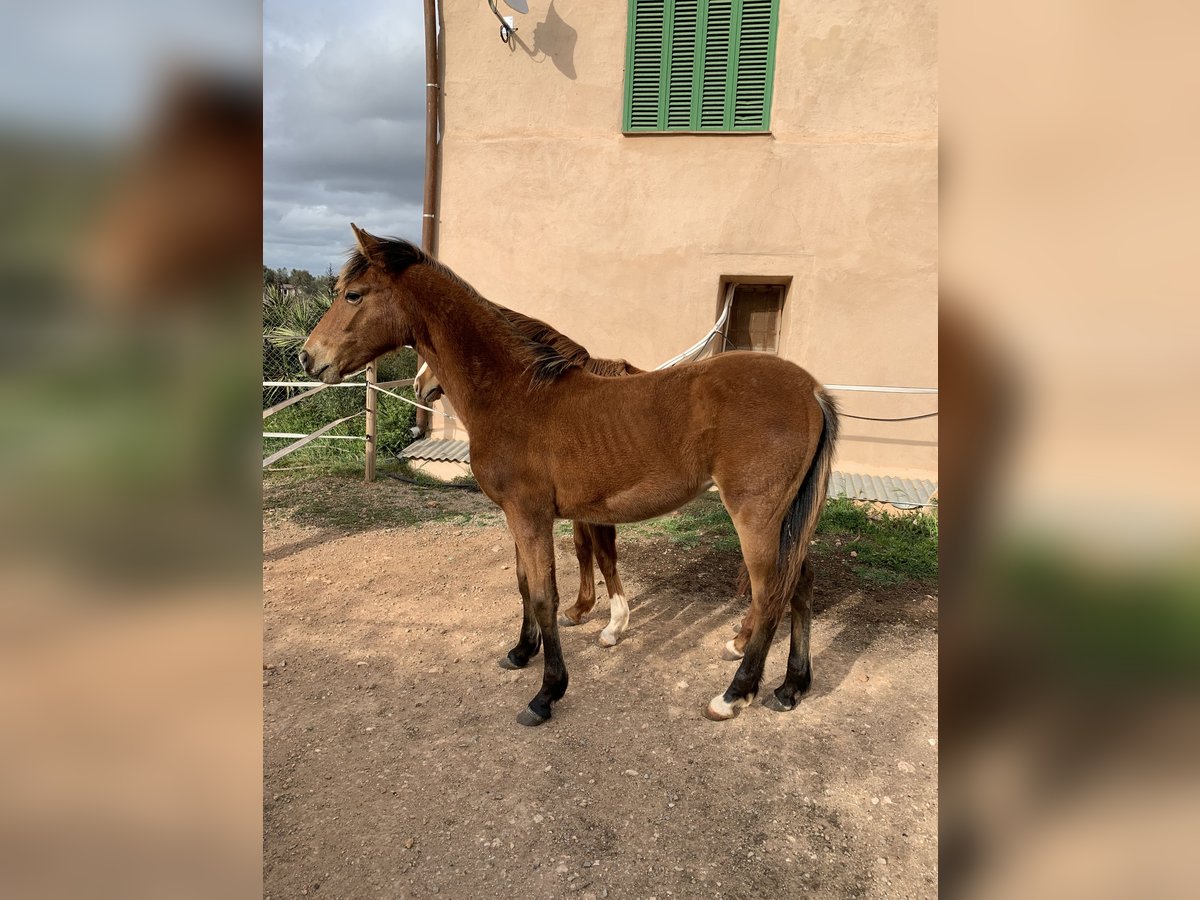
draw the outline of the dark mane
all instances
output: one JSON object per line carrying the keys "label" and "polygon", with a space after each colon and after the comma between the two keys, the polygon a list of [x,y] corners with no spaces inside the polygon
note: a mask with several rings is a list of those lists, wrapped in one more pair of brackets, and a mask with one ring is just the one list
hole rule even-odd
{"label": "dark mane", "polygon": [[622,359],[603,359],[591,357],[588,350],[546,323],[515,311],[496,305],[496,307],[523,336],[534,343],[549,348],[561,358],[559,373],[566,368],[578,367],[598,376],[609,377],[638,373],[643,371]]}
{"label": "dark mane", "polygon": [[[399,238],[381,238],[379,251],[383,260],[382,268],[390,274],[399,275],[414,264],[423,263],[437,264],[434,260],[418,247],[410,242]],[[357,248],[348,253],[347,260],[342,269],[338,279],[337,290],[341,291],[347,282],[363,276],[371,266],[371,261]]]}
{"label": "dark mane", "polygon": [[585,366],[588,371],[601,377],[611,377],[636,374],[646,371],[629,363],[623,359],[603,359],[591,358]]}
{"label": "dark mane", "polygon": [[[546,323],[494,303],[483,297],[450,269],[410,242],[399,238],[382,238],[379,243],[383,269],[390,274],[399,275],[413,265],[422,264],[430,266],[468,290],[474,300],[495,313],[510,328],[520,347],[527,353],[534,384],[542,384],[555,380],[570,368],[581,368],[594,374],[609,377],[643,371],[622,360],[593,359],[586,349]],[[372,262],[357,249],[350,253],[339,277],[338,290],[342,290],[346,283],[365,274]]]}

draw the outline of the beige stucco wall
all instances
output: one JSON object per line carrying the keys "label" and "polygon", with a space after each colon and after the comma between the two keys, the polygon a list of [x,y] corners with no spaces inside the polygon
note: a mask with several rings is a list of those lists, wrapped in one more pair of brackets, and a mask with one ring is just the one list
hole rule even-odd
{"label": "beige stucco wall", "polygon": [[[627,12],[621,0],[531,0],[512,47],[502,44],[485,0],[444,0],[444,127],[439,254],[490,299],[547,320],[600,356],[620,356],[650,368],[692,344],[710,328],[717,313],[722,275],[792,276],[781,327],[781,352],[827,383],[937,386],[937,192],[936,13],[932,0],[901,3],[812,0],[781,2],[770,135],[622,135],[621,128]],[[937,419],[880,425],[846,419],[838,466],[848,471],[936,476]],[[936,396],[840,394],[844,411],[887,417],[935,410]]]}

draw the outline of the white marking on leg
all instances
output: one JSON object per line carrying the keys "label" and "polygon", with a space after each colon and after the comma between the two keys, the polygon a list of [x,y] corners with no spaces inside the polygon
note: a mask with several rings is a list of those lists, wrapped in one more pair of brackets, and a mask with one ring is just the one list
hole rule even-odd
{"label": "white marking on leg", "polygon": [[728,719],[734,717],[740,709],[750,705],[757,695],[752,694],[747,697],[735,699],[732,703],[725,702],[723,693],[712,698],[708,706],[709,717],[717,719]]}
{"label": "white marking on leg", "polygon": [[611,647],[617,644],[628,625],[630,612],[625,597],[620,594],[615,594],[610,597],[610,622],[601,633],[599,637],[599,643],[603,646]]}

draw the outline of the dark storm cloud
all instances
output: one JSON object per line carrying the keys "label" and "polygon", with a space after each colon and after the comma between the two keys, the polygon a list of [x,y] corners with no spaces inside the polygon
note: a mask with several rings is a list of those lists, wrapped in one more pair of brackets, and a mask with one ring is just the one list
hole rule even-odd
{"label": "dark storm cloud", "polygon": [[339,4],[269,1],[264,8],[264,262],[268,265],[304,268],[316,272],[339,266],[352,239],[347,225],[352,220],[379,233],[419,237],[423,175],[424,103],[423,23],[420,0],[359,0]]}

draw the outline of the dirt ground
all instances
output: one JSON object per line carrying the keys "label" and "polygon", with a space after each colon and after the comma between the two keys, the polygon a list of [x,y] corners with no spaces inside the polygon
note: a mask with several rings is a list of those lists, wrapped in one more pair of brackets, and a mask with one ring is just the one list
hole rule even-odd
{"label": "dirt ground", "polygon": [[[265,895],[269,898],[541,897],[618,898],[931,897],[937,894],[937,590],[919,582],[884,587],[867,585],[836,564],[817,568],[813,690],[793,713],[775,713],[756,703],[731,722],[713,723],[700,714],[709,697],[725,689],[736,665],[717,656],[745,607],[734,595],[737,553],[703,544],[687,549],[663,537],[619,537],[620,565],[633,612],[622,644],[606,650],[595,641],[608,616],[604,590],[590,621],[561,633],[572,683],[549,724],[528,730],[514,721],[540,685],[541,657],[520,673],[496,665],[517,637],[521,617],[510,540],[493,507],[479,495],[427,492],[392,483],[387,501],[476,515],[392,527],[322,528],[271,509],[264,525]],[[569,536],[557,538],[559,584],[564,607],[574,600],[578,573]],[[786,622],[767,663],[766,689],[781,682],[788,649]]]}

